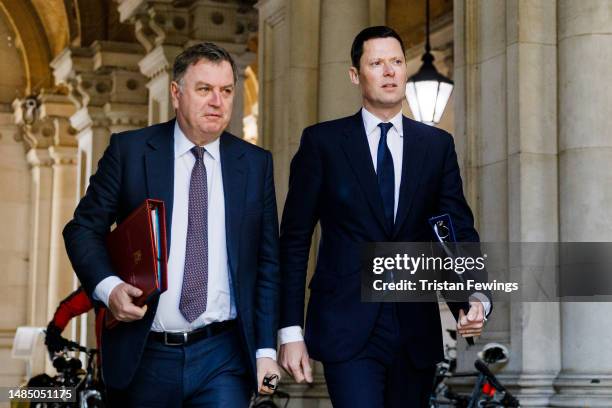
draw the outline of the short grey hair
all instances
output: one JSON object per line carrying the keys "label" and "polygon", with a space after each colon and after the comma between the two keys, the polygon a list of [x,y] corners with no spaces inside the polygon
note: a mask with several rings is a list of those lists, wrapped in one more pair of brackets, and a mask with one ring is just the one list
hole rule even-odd
{"label": "short grey hair", "polygon": [[228,51],[221,47],[211,42],[204,42],[192,46],[186,49],[176,57],[173,66],[173,80],[181,85],[181,81],[189,66],[195,64],[201,60],[204,59],[214,63],[221,63],[222,61],[226,61],[230,63],[233,72],[234,84],[236,83],[238,77],[236,64]]}

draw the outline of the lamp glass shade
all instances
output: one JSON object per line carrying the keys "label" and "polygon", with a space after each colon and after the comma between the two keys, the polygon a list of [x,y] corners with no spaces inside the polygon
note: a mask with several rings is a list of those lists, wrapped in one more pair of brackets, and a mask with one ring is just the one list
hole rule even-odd
{"label": "lamp glass shade", "polygon": [[439,84],[434,116],[432,121],[435,123],[439,123],[446,107],[453,89],[453,83],[441,82]]}
{"label": "lamp glass shade", "polygon": [[440,122],[442,115],[447,104],[453,89],[453,82],[439,81],[435,79],[421,80],[415,80],[411,79],[407,84],[406,91],[406,96],[415,120],[423,122],[432,125]]}

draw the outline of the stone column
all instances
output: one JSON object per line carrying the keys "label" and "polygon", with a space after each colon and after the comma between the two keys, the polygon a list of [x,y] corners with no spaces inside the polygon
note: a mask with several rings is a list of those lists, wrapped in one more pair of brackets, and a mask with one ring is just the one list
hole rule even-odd
{"label": "stone column", "polygon": [[[468,0],[455,2],[455,98],[456,140],[466,186],[466,194],[475,214],[482,241],[492,242],[556,242],[559,237],[558,224],[557,127],[556,4],[554,0],[534,2],[493,0],[481,2]],[[548,405],[554,390],[552,385],[560,366],[560,324],[559,304],[517,302],[511,303],[495,303],[493,314],[478,344],[494,341],[506,344],[511,349],[511,360],[499,375],[503,382],[515,390],[518,386],[522,405],[543,407]],[[507,258],[509,267],[527,274],[525,254],[513,252],[517,247],[509,246],[503,255]],[[459,370],[472,371],[477,349],[468,349],[460,342]]]}
{"label": "stone column", "polygon": [[243,121],[244,115],[244,102],[245,92],[244,88],[245,72],[248,66],[254,63],[256,59],[256,54],[249,52],[234,57],[237,68],[238,76],[234,96],[232,116],[227,130],[234,135],[242,138],[244,134],[244,125]]}
{"label": "stone column", "polygon": [[[263,147],[272,151],[274,158],[275,179],[279,217],[282,212],[287,191],[290,162],[299,145],[303,128],[317,122],[319,54],[319,30],[320,12],[319,1],[305,0],[264,0],[257,3],[259,11],[259,68],[258,77],[260,85],[259,100],[260,117],[259,126],[259,140]],[[292,383],[287,385],[287,390],[291,395],[297,406],[327,406],[328,396],[321,366],[317,362],[314,367],[314,386],[308,386]],[[311,253],[310,274],[315,260],[317,241],[315,236]]]}
{"label": "stone column", "polygon": [[[285,0],[264,0],[257,3],[259,11],[259,44],[258,79],[260,84],[259,101],[260,119],[258,125],[258,143],[263,147],[270,150],[273,154],[275,167],[275,181],[277,188],[278,206],[281,211],[287,189],[286,182],[278,178],[287,173],[289,156],[287,149],[288,139],[294,137],[299,140],[299,135],[292,135],[288,128],[288,121],[290,116],[288,110],[292,105],[289,99],[291,82],[288,77],[289,63],[289,52],[295,48],[309,49],[301,46],[293,47],[291,41],[291,35],[293,26],[290,21],[290,14],[289,9],[293,3]],[[310,36],[306,36],[303,31],[298,31],[312,47]],[[318,25],[318,20],[312,21],[307,13],[303,18]],[[305,103],[309,106],[307,101],[296,100],[296,104]],[[303,1],[292,2],[297,5]]]}
{"label": "stone column", "polygon": [[47,322],[47,299],[49,256],[49,244],[52,195],[52,161],[48,148],[52,142],[50,137],[53,131],[53,122],[49,119],[42,121],[38,118],[39,110],[38,106],[39,102],[35,97],[16,99],[13,103],[14,117],[27,152],[26,156],[30,169],[31,180],[30,185],[30,230],[28,296],[27,321],[29,325],[44,326]]}
{"label": "stone column", "polygon": [[[31,199],[30,204],[31,208],[30,245],[30,264],[28,282],[28,325],[40,327],[45,327],[48,322],[49,263],[50,243],[48,238],[51,234],[52,194],[52,182],[53,178],[52,167],[53,162],[48,149],[41,149],[33,148],[28,151],[27,156],[28,163],[31,167],[31,180],[30,189]],[[46,356],[44,352],[42,357],[34,358],[32,362],[32,372],[41,372],[45,370]]]}
{"label": "stone column", "polygon": [[27,154],[27,158],[31,173],[31,180],[30,189],[31,199],[30,203],[31,207],[30,252],[29,256],[30,262],[28,308],[28,324],[35,326],[45,326],[47,313],[48,266],[49,242],[47,238],[50,234],[52,186],[52,161],[48,149],[40,148],[31,148]]}
{"label": "stone column", "polygon": [[[60,300],[74,289],[74,276],[66,254],[61,233],[64,225],[71,218],[74,207],[76,168],[76,142],[73,129],[69,126],[68,117],[74,113],[74,106],[67,96],[42,92],[38,96],[15,101],[13,105],[16,123],[20,128],[28,150],[27,157],[31,167],[32,180],[31,187],[31,241],[30,254],[31,258],[29,282],[28,311],[28,323],[40,326],[46,326]],[[33,362],[33,367],[45,367],[46,355],[42,355]],[[47,370],[51,370],[48,363]]]}
{"label": "stone column", "polygon": [[361,105],[361,98],[359,88],[350,82],[348,71],[351,65],[350,50],[355,35],[364,28],[368,26],[370,21],[370,0],[321,0],[320,46],[319,65],[318,120],[323,121],[337,118],[355,113]]}
{"label": "stone column", "polygon": [[[455,2],[454,13],[455,45],[454,50],[454,74],[455,140],[463,177],[465,194],[474,214],[476,225],[482,241],[497,242],[507,242],[509,238],[508,187],[508,160],[506,56],[506,8],[504,0],[494,0],[481,2],[468,0]],[[508,304],[495,304],[492,318],[478,344],[495,341],[507,344],[510,340],[510,312]],[[459,370],[472,371],[477,351],[475,347],[468,349],[464,340],[459,340],[458,345]]]}
{"label": "stone column", "polygon": [[61,300],[76,287],[74,274],[65,250],[62,234],[63,227],[72,217],[74,210],[74,198],[76,194],[76,155],[77,151],[76,140],[66,145],[54,145],[49,148],[49,153],[53,163],[53,168],[51,226],[49,246],[49,270],[48,321]]}
{"label": "stone column", "polygon": [[[558,0],[559,120],[559,147],[560,239],[565,242],[612,241],[612,221],[609,204],[612,200],[612,174],[609,169],[612,158],[612,117],[609,112],[612,101],[612,83],[609,76],[612,63],[612,2],[605,0],[588,0],[582,1]],[[608,341],[612,336],[612,303],[565,303],[561,306],[562,326],[562,370],[557,380],[558,394],[553,401],[553,406],[562,407],[588,406],[597,407],[612,407],[612,355]]]}
{"label": "stone column", "polygon": [[[37,97],[31,97],[26,100],[15,100],[14,105],[16,123],[21,128],[28,150],[27,157],[31,167],[32,179],[31,210],[32,208],[30,283],[30,305],[28,321],[32,324],[45,326],[57,304],[58,297],[62,293],[57,293],[56,288],[63,286],[69,291],[73,285],[61,285],[65,280],[64,276],[73,276],[62,243],[61,248],[57,240],[61,238],[60,222],[69,220],[61,213],[59,205],[64,190],[61,184],[65,179],[57,174],[55,165],[54,152],[63,149],[74,149],[75,145],[74,136],[70,134],[67,118],[74,110],[72,104],[64,95],[42,94]],[[74,204],[72,200],[71,205],[73,211]]]}
{"label": "stone column", "polygon": [[[506,87],[508,150],[508,210],[509,214],[508,237],[509,242],[557,242],[559,237],[558,226],[557,126],[557,61],[555,0],[533,2],[514,1],[506,3],[506,66],[507,74]],[[522,405],[533,407],[547,407],[554,392],[553,381],[560,368],[560,324],[559,303],[529,302],[515,302],[510,305],[512,359],[505,372],[516,372]],[[525,282],[531,282],[528,255],[512,247],[509,254],[510,268],[521,270]]]}
{"label": "stone column", "polygon": [[[15,123],[15,119],[10,104],[1,104],[5,111],[0,114],[0,223],[2,230],[0,237],[0,274],[2,278],[0,293],[3,310],[0,320],[0,381],[1,385],[17,384],[24,380],[23,374],[28,374],[23,360],[11,359],[11,350],[16,328],[20,326],[38,324],[31,321],[32,312],[37,305],[34,301],[35,297],[32,290],[32,254],[31,235],[33,224],[32,213],[33,177],[34,173],[28,163],[25,153],[23,132]],[[38,285],[37,289],[47,289]],[[44,156],[39,161],[44,162]],[[34,368],[45,369],[39,366]]]}

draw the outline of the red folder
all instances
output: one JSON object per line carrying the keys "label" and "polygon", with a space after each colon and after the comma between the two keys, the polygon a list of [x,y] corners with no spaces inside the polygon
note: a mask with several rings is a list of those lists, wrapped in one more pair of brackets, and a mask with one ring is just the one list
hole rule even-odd
{"label": "red folder", "polygon": [[[147,199],[106,237],[107,250],[116,273],[123,281],[141,289],[143,294],[134,300],[134,304],[142,306],[156,296],[164,292],[167,288],[167,262],[165,212],[164,202],[159,200]],[[105,325],[108,329],[117,326],[118,322],[109,311],[106,315]]]}

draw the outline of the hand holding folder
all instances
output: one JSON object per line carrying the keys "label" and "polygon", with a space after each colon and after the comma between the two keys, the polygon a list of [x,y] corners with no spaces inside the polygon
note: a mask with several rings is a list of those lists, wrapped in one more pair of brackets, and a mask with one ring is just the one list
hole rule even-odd
{"label": "hand holding folder", "polygon": [[[165,215],[165,209],[163,201],[147,199],[107,236],[106,241],[107,250],[116,273],[125,282],[142,290],[142,295],[135,299],[133,303],[137,306],[143,306],[156,296],[164,292],[167,287],[167,253]],[[107,313],[105,324],[107,328],[112,328],[119,323],[111,313]]]}
{"label": "hand holding folder", "polygon": [[[456,238],[452,220],[449,214],[442,214],[442,215],[431,217],[428,221],[434,232],[436,238],[447,256],[453,258],[456,256],[449,247],[449,243],[456,243]],[[458,322],[464,319],[464,317],[469,313],[469,309],[463,308],[458,316],[455,316]],[[469,346],[474,345],[474,338],[470,336],[468,337],[464,337]],[[465,282],[461,274],[457,274],[458,281]]]}

